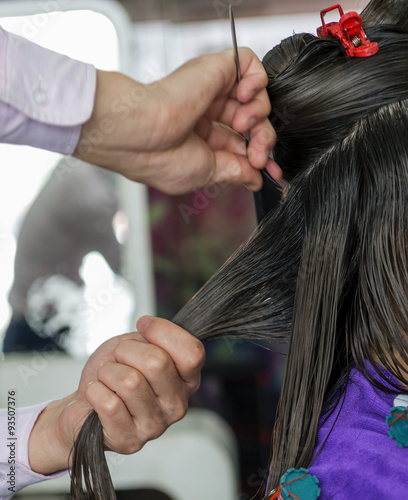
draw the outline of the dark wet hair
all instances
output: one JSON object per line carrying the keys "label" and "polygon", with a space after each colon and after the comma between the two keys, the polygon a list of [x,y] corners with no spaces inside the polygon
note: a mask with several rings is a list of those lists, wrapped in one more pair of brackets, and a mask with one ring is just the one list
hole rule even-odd
{"label": "dark wet hair", "polygon": [[[269,77],[268,90],[273,110],[271,118],[279,136],[274,156],[291,185],[285,200],[262,223],[251,238],[216,274],[176,316],[174,321],[201,339],[220,338],[241,338],[251,340],[289,340],[289,349],[273,442],[269,481],[270,489],[277,487],[280,477],[290,467],[309,467],[313,459],[317,434],[322,415],[329,415],[344,395],[350,369],[355,366],[379,389],[389,392],[389,381],[375,364],[380,363],[402,384],[408,385],[408,346],[407,341],[408,319],[408,73],[406,66],[408,51],[408,0],[373,0],[362,14],[364,28],[369,39],[379,43],[380,50],[374,57],[360,59],[347,57],[341,44],[332,38],[318,39],[310,34],[299,34],[285,40],[265,56],[263,63]],[[98,440],[101,451],[102,432],[91,434],[97,418],[93,412],[85,423],[74,449],[73,495],[79,495],[81,469],[92,477],[91,498],[103,499],[114,498],[107,490],[105,473],[97,474],[104,459],[102,451],[94,454]],[[368,370],[369,365],[374,367],[378,381]],[[392,390],[401,391],[396,383]]]}

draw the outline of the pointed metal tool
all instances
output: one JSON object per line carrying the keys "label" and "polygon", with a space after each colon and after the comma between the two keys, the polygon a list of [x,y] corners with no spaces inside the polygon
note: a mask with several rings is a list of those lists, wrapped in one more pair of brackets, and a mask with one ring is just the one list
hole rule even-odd
{"label": "pointed metal tool", "polygon": [[[263,187],[260,192],[254,193],[256,211],[258,222],[261,222],[263,218],[279,204],[282,196],[282,190],[280,184],[275,181],[270,175],[266,169],[262,169],[261,172],[263,179]],[[236,33],[235,22],[232,5],[230,3],[229,8],[229,15],[234,52],[235,52],[235,59],[237,70],[237,83],[239,84],[242,78],[240,66],[237,40]],[[243,134],[245,136],[247,148],[250,141],[250,136],[247,131]]]}
{"label": "pointed metal tool", "polygon": [[237,69],[237,82],[239,83],[241,80],[241,75],[239,59],[237,40],[236,34],[235,23],[232,5],[230,3],[229,8],[229,17],[230,21],[232,38],[233,42],[233,46],[235,54],[235,58]]}
{"label": "pointed metal tool", "polygon": [[[235,59],[237,71],[237,83],[239,84],[242,78],[240,66],[238,47],[236,34],[234,14],[233,13],[233,8],[231,4],[229,4],[229,15],[231,30],[233,45],[235,55]],[[247,146],[248,146],[250,139],[249,133],[245,131],[244,135],[247,142]]]}

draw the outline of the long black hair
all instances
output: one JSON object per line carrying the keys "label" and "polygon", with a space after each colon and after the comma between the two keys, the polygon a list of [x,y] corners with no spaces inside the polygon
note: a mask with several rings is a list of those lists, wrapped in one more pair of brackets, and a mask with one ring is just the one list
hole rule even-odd
{"label": "long black hair", "polygon": [[[408,0],[373,0],[362,14],[364,28],[369,39],[378,42],[380,50],[375,56],[367,58],[348,58],[340,42],[330,37],[319,39],[309,34],[299,34],[285,40],[265,56],[263,63],[269,78],[268,91],[272,106],[271,120],[277,130],[278,140],[274,155],[291,186],[283,202],[262,223],[251,238],[216,274],[176,316],[174,321],[201,339],[218,338],[235,338],[289,341],[289,349],[273,440],[269,484],[271,489],[276,488],[283,473],[290,467],[309,467],[312,461],[321,416],[330,414],[342,398],[351,368],[355,366],[382,391],[401,391],[397,383],[390,389],[377,363],[383,366],[403,385],[408,385],[408,297],[408,76],[406,65],[408,50]],[[85,454],[77,456],[73,474],[77,479],[84,464],[88,468],[94,444],[87,433],[93,424],[87,420],[75,446],[75,452],[86,440]],[[92,476],[95,499],[113,498],[102,494],[105,484],[95,491],[96,479]],[[374,367],[375,377],[367,369]]]}

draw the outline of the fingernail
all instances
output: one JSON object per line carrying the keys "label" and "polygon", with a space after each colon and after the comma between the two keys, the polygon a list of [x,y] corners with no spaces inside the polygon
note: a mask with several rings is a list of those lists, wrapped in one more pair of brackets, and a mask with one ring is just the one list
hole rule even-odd
{"label": "fingernail", "polygon": [[246,189],[247,189],[251,192],[255,192],[260,190],[262,188],[257,185],[252,184],[248,184],[244,185]]}
{"label": "fingernail", "polygon": [[143,316],[138,320],[136,325],[137,329],[140,333],[144,333],[153,319],[153,317],[151,316],[146,315],[144,316]]}
{"label": "fingernail", "polygon": [[282,171],[278,164],[273,160],[269,159],[267,164],[265,168],[276,181],[278,181],[282,179],[283,175]]}

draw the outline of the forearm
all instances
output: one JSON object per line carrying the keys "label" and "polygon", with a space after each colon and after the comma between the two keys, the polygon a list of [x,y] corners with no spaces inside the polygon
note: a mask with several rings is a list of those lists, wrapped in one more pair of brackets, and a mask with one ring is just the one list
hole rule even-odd
{"label": "forearm", "polygon": [[[88,121],[84,123],[76,150],[73,155],[83,160],[115,171],[119,158],[121,167],[129,161],[130,178],[139,182],[144,182],[142,171],[144,166],[142,153],[148,147],[152,137],[152,128],[149,124],[155,116],[158,128],[162,131],[163,124],[155,110],[161,106],[153,99],[149,99],[148,86],[135,81],[124,75],[119,73],[98,70],[94,106],[93,112]],[[119,173],[126,173],[119,169]]]}
{"label": "forearm", "polygon": [[73,395],[67,397],[49,404],[40,414],[34,425],[29,438],[28,447],[28,456],[31,469],[38,474],[49,475],[70,467],[69,458],[70,452],[73,445],[73,441],[70,443],[62,433],[61,422],[62,415],[68,405],[74,401]]}

